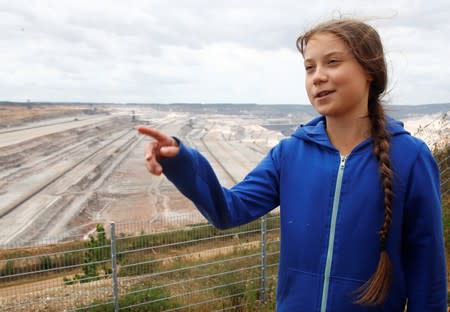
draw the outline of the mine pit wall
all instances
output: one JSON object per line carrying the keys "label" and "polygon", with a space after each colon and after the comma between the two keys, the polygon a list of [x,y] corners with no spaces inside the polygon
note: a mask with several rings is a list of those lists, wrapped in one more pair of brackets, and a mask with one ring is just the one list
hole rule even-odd
{"label": "mine pit wall", "polygon": [[[126,143],[114,151],[120,155],[120,159],[116,159],[116,156],[110,155],[100,163],[96,165],[79,180],[74,182],[72,186],[61,195],[56,195],[55,200],[48,206],[42,208],[42,212],[39,217],[35,220],[32,231],[27,231],[17,237],[17,241],[25,243],[44,238],[49,239],[53,238],[44,234],[48,232],[53,233],[52,229],[59,224],[59,233],[55,233],[53,237],[57,237],[61,240],[81,234],[66,228],[66,225],[76,216],[83,213],[87,210],[91,212],[99,209],[98,200],[94,197],[96,196],[94,184],[97,182],[102,182],[126,156],[127,152],[133,148],[138,141],[138,137],[135,134],[127,139]],[[84,193],[83,197],[80,193]]]}
{"label": "mine pit wall", "polygon": [[[61,149],[90,136],[95,137],[90,145],[95,146],[96,138],[100,134],[110,136],[115,133],[128,129],[124,134],[123,142],[116,148],[108,152],[109,154],[96,164],[70,187],[57,195],[53,194],[48,195],[56,198],[39,211],[33,222],[32,230],[24,230],[13,240],[21,245],[37,239],[42,239],[44,234],[63,218],[65,224],[69,223],[72,217],[84,211],[88,205],[87,200],[91,195],[89,190],[96,182],[104,180],[124,158],[139,140],[129,119],[122,118],[113,118],[110,123],[103,123],[101,127],[84,127],[88,129],[75,129],[61,133],[50,134],[37,139],[21,143],[7,148],[8,154],[1,153],[0,160],[0,169],[12,171],[11,175],[18,174],[22,163],[27,161],[26,158],[37,158],[54,153],[57,149]],[[20,198],[1,210],[3,215],[25,200],[25,198]],[[40,191],[41,185],[35,185],[35,187],[24,192],[22,197],[27,197]],[[88,191],[84,199],[80,202],[80,191]],[[61,232],[55,235],[63,238],[65,233],[59,224]],[[47,182],[41,181],[46,186]],[[1,148],[2,152],[7,149]]]}
{"label": "mine pit wall", "polygon": [[[108,156],[103,162],[99,164],[77,184],[73,186],[80,191],[84,191],[87,195],[81,204],[78,204],[78,209],[73,209],[73,213],[71,217],[67,219],[66,228],[67,237],[85,234],[96,227],[94,222],[89,226],[71,228],[70,223],[76,218],[83,218],[83,215],[88,214],[88,220],[94,220],[96,214],[101,210],[103,206],[96,190],[110,175],[114,170],[127,156],[143,138],[135,135],[127,140],[125,144],[115,151],[115,155]],[[97,220],[100,222],[103,220]]]}
{"label": "mine pit wall", "polygon": [[[110,123],[104,123],[100,129],[103,129],[100,134],[95,132],[98,127],[87,129],[65,131],[43,136],[37,139],[27,141],[16,145],[9,149],[8,147],[0,149],[0,170],[5,173],[0,184],[0,194],[2,186],[8,187],[5,184],[8,179],[8,174],[12,176],[13,182],[21,179],[21,172],[25,179],[29,178],[29,172],[34,169],[26,166],[28,160],[35,160],[56,152],[87,137],[92,136],[95,138],[105,134],[109,136],[113,132],[125,128],[130,128],[130,122],[124,122],[123,118],[113,118]],[[48,176],[46,181],[41,181],[34,183],[26,190],[21,191],[17,194],[9,194],[13,197],[2,204],[0,208],[0,216],[3,216],[30,197],[39,192],[45,187],[63,174],[64,169],[59,170],[57,169],[54,173]],[[47,163],[47,168],[54,164],[61,163],[64,157],[71,157],[69,156],[59,155],[57,159],[53,159],[51,163]],[[4,153],[6,149],[10,153]],[[83,146],[78,149],[86,148]],[[96,144],[92,143],[93,147]]]}
{"label": "mine pit wall", "polygon": [[49,155],[67,146],[69,146],[78,142],[85,138],[93,137],[93,138],[109,134],[117,130],[118,127],[124,127],[130,123],[128,121],[124,124],[124,117],[117,117],[94,127],[90,126],[86,126],[82,128],[77,128],[61,132],[54,133],[42,136],[38,138],[0,148],[0,169],[6,169],[19,167],[30,157],[37,157]]}

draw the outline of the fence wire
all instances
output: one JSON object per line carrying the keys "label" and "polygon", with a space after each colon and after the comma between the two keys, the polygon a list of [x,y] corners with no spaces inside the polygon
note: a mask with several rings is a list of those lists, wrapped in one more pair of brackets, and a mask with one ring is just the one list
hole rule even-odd
{"label": "fence wire", "polygon": [[[80,239],[52,244],[35,245],[28,247],[0,249],[0,311],[206,311],[225,310],[233,307],[241,311],[273,311],[279,248],[279,214],[273,214],[246,225],[228,230],[219,230],[193,216],[192,222],[186,222],[186,215],[182,225],[175,219],[164,229],[154,230],[152,221],[120,223],[107,225],[106,229],[100,224],[85,241]],[[262,285],[261,280],[267,281]],[[261,294],[265,295],[261,301]]]}

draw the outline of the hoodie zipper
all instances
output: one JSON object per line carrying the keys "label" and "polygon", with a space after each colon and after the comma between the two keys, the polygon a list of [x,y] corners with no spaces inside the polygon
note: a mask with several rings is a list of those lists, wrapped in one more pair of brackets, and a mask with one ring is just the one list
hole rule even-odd
{"label": "hoodie zipper", "polygon": [[330,277],[332,260],[333,256],[334,242],[336,226],[337,215],[338,213],[340,196],[343,176],[344,171],[346,162],[348,156],[340,155],[340,160],[338,172],[335,189],[333,201],[331,221],[327,252],[326,263],[325,267],[323,287],[322,291],[321,312],[326,312],[327,303]]}

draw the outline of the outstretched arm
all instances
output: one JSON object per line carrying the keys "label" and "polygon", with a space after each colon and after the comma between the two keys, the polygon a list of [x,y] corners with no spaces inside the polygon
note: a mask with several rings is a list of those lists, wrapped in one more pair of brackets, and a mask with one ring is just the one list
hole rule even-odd
{"label": "outstretched arm", "polygon": [[218,228],[228,228],[253,221],[279,205],[279,161],[278,150],[274,149],[239,183],[230,189],[222,187],[209,162],[197,151],[186,146],[182,143],[153,129],[139,127],[139,131],[154,138],[155,142],[149,143],[146,148],[146,166],[150,173],[158,175],[163,173],[178,189],[182,193],[191,200],[205,217]]}

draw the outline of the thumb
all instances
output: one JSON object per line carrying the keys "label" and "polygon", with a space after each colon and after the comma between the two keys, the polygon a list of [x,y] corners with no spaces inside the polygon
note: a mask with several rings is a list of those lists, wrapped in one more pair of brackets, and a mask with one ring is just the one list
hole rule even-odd
{"label": "thumb", "polygon": [[179,147],[177,146],[163,146],[165,147],[161,147],[159,152],[160,154],[160,156],[167,157],[173,157],[177,155],[179,151]]}

